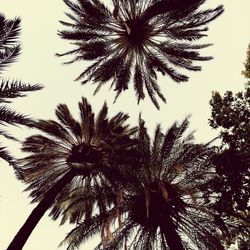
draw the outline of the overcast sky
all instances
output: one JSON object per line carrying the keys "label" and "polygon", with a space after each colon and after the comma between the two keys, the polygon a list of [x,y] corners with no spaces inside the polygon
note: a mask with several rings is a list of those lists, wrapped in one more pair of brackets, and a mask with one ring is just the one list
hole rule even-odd
{"label": "overcast sky", "polygon": [[[73,80],[85,68],[84,63],[65,65],[61,64],[66,58],[56,58],[54,53],[67,51],[69,43],[60,39],[56,32],[62,28],[58,20],[68,20],[63,13],[68,10],[62,0],[0,0],[0,11],[10,18],[17,16],[22,18],[22,32],[20,40],[22,44],[22,54],[17,62],[7,69],[4,73],[6,79],[20,79],[24,82],[31,83],[40,83],[45,86],[44,90],[34,93],[30,93],[28,97],[16,99],[12,107],[21,112],[36,118],[48,119],[54,119],[54,110],[58,103],[66,103],[76,116],[78,111],[77,104],[82,96],[87,97],[93,107],[94,111],[98,111],[103,103],[107,101],[110,115],[115,114],[119,111],[129,113],[130,117],[129,123],[136,125],[140,111],[145,119],[151,136],[157,123],[161,123],[163,128],[167,128],[176,120],[181,121],[187,114],[192,114],[190,126],[190,130],[196,130],[196,138],[198,142],[206,142],[214,138],[218,132],[210,129],[208,122],[210,115],[209,101],[213,90],[222,93],[229,89],[235,91],[243,89],[245,80],[241,74],[246,56],[246,51],[250,38],[249,28],[250,22],[250,0],[210,0],[206,7],[214,7],[223,3],[225,7],[225,13],[209,25],[208,37],[202,40],[203,43],[212,42],[213,46],[202,51],[202,55],[213,55],[214,60],[201,63],[203,71],[190,74],[190,79],[188,83],[177,84],[167,77],[160,78],[162,92],[167,99],[167,104],[162,103],[160,112],[155,108],[148,98],[137,107],[132,85],[113,105],[115,93],[108,90],[108,86],[103,88],[96,96],[92,96],[95,87],[90,84],[83,86]],[[28,193],[23,192],[25,186],[16,180],[13,171],[6,163],[0,160],[0,249],[5,249],[17,231],[24,222],[35,205],[29,205]],[[67,225],[59,228],[59,221],[55,222],[50,220],[46,214],[42,219],[25,245],[24,250],[56,250],[59,244],[71,227]],[[10,129],[15,135],[21,139],[32,133],[23,128]],[[19,144],[9,144],[10,151],[20,156]],[[81,249],[93,250],[93,243],[82,245]],[[66,246],[58,249],[65,250]],[[100,240],[99,235],[95,239]]]}

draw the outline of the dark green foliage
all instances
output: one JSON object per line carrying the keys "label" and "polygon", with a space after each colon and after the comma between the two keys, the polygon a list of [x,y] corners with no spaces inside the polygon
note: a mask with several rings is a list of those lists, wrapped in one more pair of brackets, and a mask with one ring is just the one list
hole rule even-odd
{"label": "dark green foliage", "polygon": [[217,184],[215,187],[214,192],[221,193],[221,199],[217,202],[216,207],[223,217],[224,216],[229,215],[244,218],[248,213],[249,206],[248,206],[250,194],[249,185],[249,181],[248,177],[250,173],[248,165],[242,158],[239,154],[231,149],[228,149],[219,154],[214,158],[214,162],[216,166],[216,170],[219,176],[215,183]]}
{"label": "dark green foliage", "polygon": [[[188,120],[186,119],[180,124],[175,123],[163,134],[159,125],[156,129],[153,143],[151,141],[143,120],[140,119],[137,137],[137,144],[134,150],[134,156],[127,168],[120,167],[119,187],[109,186],[105,194],[114,200],[114,206],[97,212],[79,223],[67,236],[64,242],[69,244],[68,250],[76,249],[93,235],[100,232],[102,241],[95,249],[117,250],[122,249],[169,249],[173,250],[188,249],[193,249],[194,245],[199,249],[224,249],[220,241],[221,237],[230,237],[234,226],[223,220],[212,206],[216,200],[216,196],[210,194],[211,202],[207,203],[203,196],[205,190],[210,187],[210,183],[216,178],[215,167],[211,162],[211,158],[215,155],[214,149],[208,145],[193,144],[193,133],[187,134]],[[118,225],[113,223],[118,219]]]}
{"label": "dark green foliage", "polygon": [[[250,162],[250,97],[250,90],[249,83],[247,83],[244,90],[239,92],[235,94],[231,91],[227,91],[222,97],[218,92],[214,92],[210,103],[212,110],[212,115],[209,121],[211,126],[216,129],[220,128],[221,132],[220,134],[223,141],[226,144],[233,150],[237,152],[247,164]],[[250,79],[248,72],[249,72],[248,66],[250,59],[250,45],[247,52],[247,59],[245,65],[245,70],[241,72],[244,74],[247,79]]]}
{"label": "dark green foliage", "polygon": [[228,144],[230,148],[234,149],[236,151],[245,158],[246,162],[250,160],[250,96],[250,88],[246,87],[244,91],[239,92],[234,95],[231,91],[227,91],[222,97],[218,92],[214,92],[212,98],[210,102],[212,109],[212,117],[210,120],[210,125],[214,128],[218,128],[222,129],[221,134],[224,143]]}
{"label": "dark green foliage", "polygon": [[[11,64],[11,63],[15,62],[20,53],[20,45],[17,40],[19,36],[20,30],[20,19],[16,18],[12,20],[10,19],[6,19],[4,15],[0,13],[0,125],[4,125],[9,124],[14,125],[18,124],[25,125],[30,125],[31,121],[29,118],[10,109],[6,105],[2,105],[2,103],[10,103],[12,98],[21,97],[25,96],[27,94],[24,92],[39,90],[42,88],[39,84],[35,85],[25,84],[20,81],[12,81],[3,79],[1,75],[5,68]],[[0,147],[0,157],[16,168],[17,166],[16,162],[6,149],[5,147]],[[16,139],[6,133],[5,131],[1,130],[0,132],[0,136],[4,136],[9,139]]]}
{"label": "dark green foliage", "polygon": [[245,70],[242,71],[242,73],[246,78],[250,79],[250,43],[248,46],[247,54],[247,58],[245,64]]}
{"label": "dark green foliage", "polygon": [[131,0],[127,1],[123,0],[113,0],[113,11],[109,10],[100,0],[64,0],[72,13],[67,15],[71,20],[71,22],[60,21],[67,29],[59,32],[60,37],[67,40],[72,41],[76,48],[74,50],[61,54],[57,54],[58,56],[73,55],[73,59],[67,63],[72,63],[76,61],[89,60],[94,62],[85,70],[84,70],[76,80],[81,80],[83,84],[91,80],[97,84],[97,90],[93,93],[96,93],[104,83],[111,81],[111,85],[117,93],[116,98],[120,95],[120,93],[128,88],[132,80],[138,102],[145,97],[144,91],[146,90],[155,106],[159,109],[157,97],[166,102],[165,96],[163,96],[157,83],[157,72],[167,75],[174,81],[179,82],[183,82],[189,80],[187,75],[179,73],[179,68],[195,71],[201,70],[200,66],[193,65],[193,61],[203,61],[212,59],[212,57],[204,57],[200,56],[198,50],[209,46],[209,44],[201,45],[193,45],[192,42],[198,40],[204,36],[207,29],[206,24],[218,17],[223,11],[223,7],[219,5],[216,9],[202,10],[198,8],[206,1],[202,0],[190,0],[186,1],[160,0],[156,1],[148,0],[143,1]]}
{"label": "dark green foliage", "polygon": [[[221,152],[215,157],[214,162],[216,166],[216,170],[220,177],[216,179],[211,190],[206,190],[209,192],[216,192],[221,195],[214,207],[220,214],[226,218],[233,218],[242,224],[235,231],[235,237],[226,243],[230,244],[233,243],[236,238],[244,242],[250,238],[249,223],[249,211],[250,183],[249,181],[250,169],[250,90],[249,83],[247,83],[244,90],[235,94],[231,91],[227,91],[223,96],[216,92],[214,92],[210,103],[212,110],[212,116],[209,121],[211,126],[216,129],[220,129],[220,134],[223,143]],[[248,47],[247,58],[245,65],[245,69],[242,73],[249,79],[249,69],[248,67],[250,56]]]}

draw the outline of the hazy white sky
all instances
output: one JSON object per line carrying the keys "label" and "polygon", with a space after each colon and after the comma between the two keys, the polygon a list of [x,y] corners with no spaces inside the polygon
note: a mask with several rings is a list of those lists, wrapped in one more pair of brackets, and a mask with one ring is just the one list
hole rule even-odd
{"label": "hazy white sky", "polygon": [[[201,72],[190,74],[190,81],[179,85],[171,81],[168,77],[160,78],[162,91],[167,99],[167,104],[161,103],[161,111],[156,110],[148,98],[137,107],[132,85],[130,90],[122,94],[114,105],[113,101],[115,95],[113,91],[108,91],[108,86],[102,89],[97,96],[92,96],[95,87],[90,84],[83,86],[73,81],[83,68],[83,63],[74,64],[67,66],[61,64],[65,58],[58,58],[53,55],[57,52],[65,52],[69,46],[67,42],[60,39],[57,35],[57,30],[62,28],[57,20],[66,20],[64,13],[67,9],[62,0],[0,0],[0,11],[10,18],[17,16],[22,17],[22,28],[21,41],[23,50],[18,62],[7,69],[4,74],[5,78],[20,79],[24,82],[44,84],[45,88],[41,91],[34,93],[30,93],[28,97],[17,99],[12,106],[17,110],[34,117],[43,119],[54,118],[54,110],[58,103],[67,103],[74,114],[78,114],[77,103],[83,95],[87,97],[96,112],[106,99],[108,103],[110,115],[122,111],[130,114],[130,124],[136,124],[139,112],[141,112],[148,125],[151,135],[157,123],[161,123],[165,129],[176,120],[181,120],[188,114],[192,113],[190,128],[197,130],[196,135],[197,141],[207,142],[216,136],[217,132],[210,129],[208,122],[210,115],[209,102],[213,89],[222,93],[229,89],[235,91],[242,89],[245,81],[241,73],[246,56],[246,51],[250,38],[249,28],[250,20],[250,0],[209,0],[206,6],[213,7],[223,3],[225,7],[225,13],[209,25],[208,37],[201,42],[211,42],[215,45],[202,51],[204,55],[214,55],[214,60],[202,64],[203,68]],[[16,180],[10,167],[4,162],[0,160],[0,249],[4,250],[15,234],[26,219],[34,206],[29,204],[28,193],[22,192],[26,186]],[[59,228],[59,221],[55,222],[51,221],[48,216],[44,216],[26,244],[23,250],[56,250],[59,244],[71,227],[67,225]],[[13,132],[17,133],[20,139],[31,133],[24,129],[15,128]],[[20,151],[17,145],[10,144],[10,150],[18,155]],[[94,246],[90,244],[83,245],[81,249],[91,250]],[[63,250],[67,246],[59,248]]]}

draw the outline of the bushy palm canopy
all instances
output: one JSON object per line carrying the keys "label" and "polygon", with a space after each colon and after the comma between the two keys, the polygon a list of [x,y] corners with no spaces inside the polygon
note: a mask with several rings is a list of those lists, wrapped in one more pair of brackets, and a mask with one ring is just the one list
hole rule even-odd
{"label": "bushy palm canopy", "polygon": [[219,5],[216,9],[200,10],[198,9],[206,0],[188,0],[184,1],[178,0],[113,0],[113,11],[106,7],[101,0],[63,0],[73,13],[67,14],[71,22],[60,21],[64,25],[68,28],[58,33],[64,39],[72,41],[76,48],[64,54],[58,54],[59,56],[68,55],[74,55],[74,59],[68,63],[77,61],[88,60],[93,62],[87,69],[83,71],[77,79],[85,83],[90,80],[98,84],[95,93],[108,81],[112,82],[111,86],[117,93],[116,99],[120,93],[128,88],[130,81],[132,82],[137,96],[138,102],[145,97],[145,88],[156,108],[160,108],[156,96],[158,96],[165,102],[165,98],[162,94],[159,86],[157,82],[157,72],[167,75],[176,82],[188,81],[188,77],[179,71],[179,68],[194,71],[202,70],[200,66],[193,65],[193,61],[202,61],[211,59],[211,57],[206,57],[200,56],[198,50],[209,46],[210,44],[199,45],[193,42],[205,36],[207,29],[206,25],[220,15],[223,11],[223,7]]}
{"label": "bushy palm canopy", "polygon": [[[108,108],[105,102],[96,118],[90,105],[84,97],[79,103],[80,119],[79,121],[74,118],[65,104],[58,105],[56,112],[57,121],[53,120],[40,120],[33,122],[32,126],[37,129],[42,133],[27,138],[22,147],[23,151],[28,153],[28,156],[20,160],[21,165],[20,170],[25,182],[30,186],[25,190],[32,190],[31,195],[33,198],[33,202],[40,201],[34,209],[9,245],[8,250],[17,250],[21,249],[37,224],[47,210],[52,207],[51,214],[54,220],[63,212],[63,222],[68,219],[73,222],[92,213],[97,197],[92,196],[92,200],[85,204],[85,209],[79,214],[68,214],[72,207],[68,205],[67,200],[68,196],[75,197],[78,190],[85,190],[85,196],[92,192],[92,185],[97,189],[104,188],[107,182],[112,183],[113,173],[118,165],[122,165],[126,163],[126,153],[134,143],[130,136],[136,132],[137,128],[131,128],[125,123],[129,116],[120,112],[111,118],[107,117]],[[77,200],[83,199],[80,195]],[[100,206],[105,205],[100,201]]]}
{"label": "bushy palm canopy", "polygon": [[[136,128],[130,128],[125,123],[129,116],[120,112],[112,118],[107,117],[108,108],[105,103],[96,118],[90,106],[85,97],[79,103],[80,117],[80,121],[75,120],[66,105],[62,104],[57,107],[56,114],[58,121],[50,120],[40,120],[34,123],[34,127],[38,129],[45,134],[40,134],[29,137],[23,144],[23,150],[30,154],[22,160],[23,164],[21,171],[27,183],[30,184],[27,190],[32,190],[31,195],[34,201],[41,200],[46,194],[47,190],[51,187],[64,175],[69,171],[73,171],[74,177],[65,187],[63,191],[57,197],[57,202],[63,201],[71,191],[77,190],[78,187],[82,188],[94,183],[98,183],[105,179],[105,174],[112,170],[116,165],[122,164],[124,152],[134,143],[130,137],[136,130]],[[55,218],[60,214],[60,209],[64,206],[55,206],[52,213]]]}
{"label": "bushy palm canopy", "polygon": [[[101,231],[102,237],[102,243],[94,249],[122,249],[125,244],[125,249],[197,249],[224,249],[220,241],[221,236],[229,237],[229,230],[230,226],[225,223],[211,207],[212,200],[217,198],[210,196],[210,201],[204,201],[203,191],[208,188],[210,182],[216,174],[210,159],[215,151],[207,145],[193,144],[193,133],[184,134],[188,125],[188,120],[186,119],[179,125],[175,123],[167,130],[166,134],[162,134],[160,126],[157,126],[152,144],[142,120],[140,120],[140,127],[138,135],[138,142],[133,165],[129,170],[123,169],[123,178],[119,180],[122,185],[119,192],[115,191],[117,201],[114,206],[104,213],[97,213],[79,223],[67,236],[64,241],[69,244],[68,249],[74,249],[94,234]],[[118,224],[113,225],[110,231],[110,224],[118,217]]]}
{"label": "bushy palm canopy", "polygon": [[[6,19],[5,16],[0,13],[0,125],[12,124],[16,124],[29,125],[31,121],[25,116],[14,111],[10,109],[2,103],[10,103],[12,98],[20,97],[25,96],[25,93],[29,91],[33,91],[41,89],[41,85],[35,85],[25,84],[19,81],[14,81],[6,80],[2,78],[2,73],[6,67],[15,61],[20,52],[21,47],[17,40],[19,36],[20,30],[20,18],[12,19]],[[8,153],[5,147],[0,147],[0,157],[15,166],[15,161],[12,156]],[[9,139],[15,139],[9,135],[5,131],[1,129],[0,131],[0,135],[5,137]]]}

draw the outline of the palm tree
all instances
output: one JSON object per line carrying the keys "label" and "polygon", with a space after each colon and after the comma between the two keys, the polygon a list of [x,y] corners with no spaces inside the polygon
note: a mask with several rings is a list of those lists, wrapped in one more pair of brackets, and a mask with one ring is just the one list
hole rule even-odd
{"label": "palm tree", "polygon": [[[43,134],[34,135],[26,139],[22,146],[22,150],[30,154],[21,160],[22,167],[20,169],[26,183],[29,184],[27,190],[32,190],[31,195],[33,198],[33,202],[39,202],[17,234],[9,246],[7,250],[20,250],[45,212],[52,206],[51,214],[55,220],[61,213],[65,209],[63,201],[76,190],[80,188],[91,189],[92,183],[96,183],[96,186],[105,186],[106,176],[113,172],[113,168],[118,164],[123,164],[123,153],[134,143],[130,137],[136,130],[136,128],[130,128],[125,123],[128,118],[128,115],[120,113],[109,119],[107,116],[108,109],[105,102],[96,119],[91,107],[85,98],[79,103],[80,117],[80,121],[75,120],[65,104],[60,104],[56,110],[56,114],[58,121],[50,120],[41,120],[34,122],[33,127],[40,130]],[[86,214],[91,213],[94,205],[94,199],[86,209]]]}
{"label": "palm tree", "polygon": [[[10,109],[2,103],[11,103],[10,99],[25,96],[25,92],[38,90],[42,88],[41,86],[37,84],[35,85],[25,84],[20,81],[15,80],[12,81],[3,79],[1,75],[5,68],[16,60],[20,53],[21,48],[19,43],[17,41],[20,31],[20,19],[16,18],[12,20],[10,19],[6,19],[4,15],[0,13],[0,124],[3,125],[10,124],[15,125],[13,124],[29,125],[31,121],[29,118]],[[0,157],[5,160],[15,168],[17,167],[16,162],[6,149],[5,147],[1,146],[0,149]],[[5,131],[1,129],[0,131],[0,135],[5,137],[9,139],[16,139]]]}
{"label": "palm tree", "polygon": [[138,102],[145,97],[144,92],[145,88],[155,106],[159,109],[159,105],[156,96],[158,96],[162,101],[166,101],[160,90],[157,80],[157,71],[167,75],[176,82],[181,82],[189,80],[187,76],[179,72],[179,67],[191,71],[197,71],[202,70],[200,66],[193,65],[193,61],[203,61],[213,59],[209,57],[200,56],[198,50],[207,47],[212,44],[207,44],[199,45],[193,42],[206,36],[207,24],[219,16],[223,11],[223,7],[219,5],[216,9],[198,10],[199,6],[206,0],[188,0],[184,1],[178,0],[112,0],[113,4],[113,11],[109,10],[100,0],[78,0],[76,4],[71,0],[63,0],[72,12],[67,14],[72,22],[60,21],[68,28],[59,32],[61,38],[72,41],[76,49],[60,54],[57,56],[74,55],[74,59],[67,63],[86,60],[94,61],[75,80],[82,80],[82,85],[91,80],[98,84],[94,94],[97,93],[102,85],[111,80],[111,85],[117,93],[116,98],[120,95],[120,93],[128,88],[130,79],[133,83]]}
{"label": "palm tree", "polygon": [[214,167],[211,163],[210,159],[215,150],[207,145],[193,143],[193,133],[184,135],[188,125],[187,118],[179,125],[175,123],[163,134],[159,125],[157,126],[153,143],[151,143],[143,122],[140,118],[140,127],[138,135],[138,144],[134,161],[131,168],[122,170],[124,178],[120,180],[123,187],[122,192],[110,189],[109,193],[117,194],[117,204],[104,213],[97,213],[79,223],[66,237],[63,243],[69,243],[68,250],[74,249],[96,232],[103,232],[103,225],[108,225],[109,229],[113,220],[118,218],[118,226],[114,222],[112,234],[110,228],[102,241],[95,249],[121,249],[125,245],[125,249],[168,249],[172,250],[195,249],[224,249],[220,241],[220,236],[230,237],[229,227],[210,206],[216,199],[216,195],[208,197],[212,200],[206,203],[202,192],[209,188],[210,183],[216,175]]}

